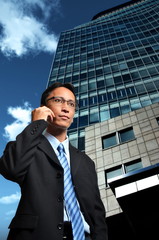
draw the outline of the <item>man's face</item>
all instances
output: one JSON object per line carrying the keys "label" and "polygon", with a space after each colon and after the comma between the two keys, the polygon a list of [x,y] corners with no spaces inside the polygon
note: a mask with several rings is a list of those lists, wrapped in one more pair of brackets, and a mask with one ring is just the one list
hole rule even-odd
{"label": "man's face", "polygon": [[[55,89],[54,89],[47,98],[46,100],[47,104],[47,107],[51,109],[53,112],[55,116],[51,125],[55,127],[65,129],[69,128],[69,127],[73,121],[73,119],[75,112],[75,107],[73,107],[73,103],[75,103],[75,97],[73,93],[68,89],[64,87],[60,87]],[[58,100],[62,99],[63,101],[61,102]],[[55,98],[52,98],[53,97]]]}

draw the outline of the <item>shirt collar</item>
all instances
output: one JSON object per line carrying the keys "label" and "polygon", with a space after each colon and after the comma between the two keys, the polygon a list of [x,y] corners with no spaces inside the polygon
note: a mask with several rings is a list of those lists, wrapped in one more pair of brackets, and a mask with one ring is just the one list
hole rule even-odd
{"label": "shirt collar", "polygon": [[69,140],[67,135],[66,139],[62,142],[60,142],[58,139],[46,131],[42,134],[48,139],[48,140],[56,153],[57,153],[57,148],[59,145],[61,143],[63,144],[66,154],[68,155],[69,151]]}

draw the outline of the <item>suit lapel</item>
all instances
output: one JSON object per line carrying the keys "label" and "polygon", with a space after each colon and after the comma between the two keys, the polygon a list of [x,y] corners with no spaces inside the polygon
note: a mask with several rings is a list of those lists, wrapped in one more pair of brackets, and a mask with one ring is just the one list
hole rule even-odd
{"label": "suit lapel", "polygon": [[37,146],[44,152],[45,152],[46,155],[50,158],[57,164],[60,166],[61,166],[56,154],[53,149],[51,145],[47,139],[43,136],[42,135],[42,139],[39,145]]}
{"label": "suit lapel", "polygon": [[81,161],[81,155],[79,154],[79,150],[75,148],[70,144],[69,146],[70,154],[70,158],[71,172],[73,177],[75,176],[80,165]]}
{"label": "suit lapel", "polygon": [[[75,176],[78,169],[80,165],[81,161],[81,154],[79,154],[79,150],[75,148],[70,144],[69,143],[70,158],[71,172],[73,177]],[[57,164],[57,165],[61,167],[61,165],[51,145],[47,139],[43,136],[42,137],[40,144],[37,146],[44,152],[45,152],[46,155],[53,160],[53,162]]]}

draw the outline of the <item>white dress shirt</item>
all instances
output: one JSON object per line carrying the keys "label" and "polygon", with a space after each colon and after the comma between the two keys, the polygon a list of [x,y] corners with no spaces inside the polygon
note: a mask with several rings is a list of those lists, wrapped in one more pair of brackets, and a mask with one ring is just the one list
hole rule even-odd
{"label": "white dress shirt", "polygon": [[[58,157],[59,152],[58,152],[57,148],[61,142],[56,138],[52,135],[50,134],[46,131],[44,131],[43,135],[45,136],[50,143],[56,154]],[[70,165],[70,158],[69,147],[69,143],[68,136],[62,143],[64,147],[65,151],[65,153],[64,153],[68,161],[69,167]],[[81,211],[81,215],[83,220],[85,232],[90,233],[90,228],[88,224],[85,220],[83,215]],[[65,206],[64,208],[64,221],[70,221]],[[77,201],[78,203],[78,200]]]}

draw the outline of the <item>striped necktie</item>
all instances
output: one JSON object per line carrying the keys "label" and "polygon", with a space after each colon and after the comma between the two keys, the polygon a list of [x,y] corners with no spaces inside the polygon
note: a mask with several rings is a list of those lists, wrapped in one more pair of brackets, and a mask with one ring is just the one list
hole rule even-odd
{"label": "striped necktie", "polygon": [[69,215],[71,221],[73,234],[73,239],[76,240],[85,240],[84,227],[80,211],[77,201],[73,185],[71,176],[70,167],[69,167],[67,159],[64,153],[64,147],[62,143],[60,143],[57,149],[59,153],[58,158],[64,170],[64,194],[66,209]]}

